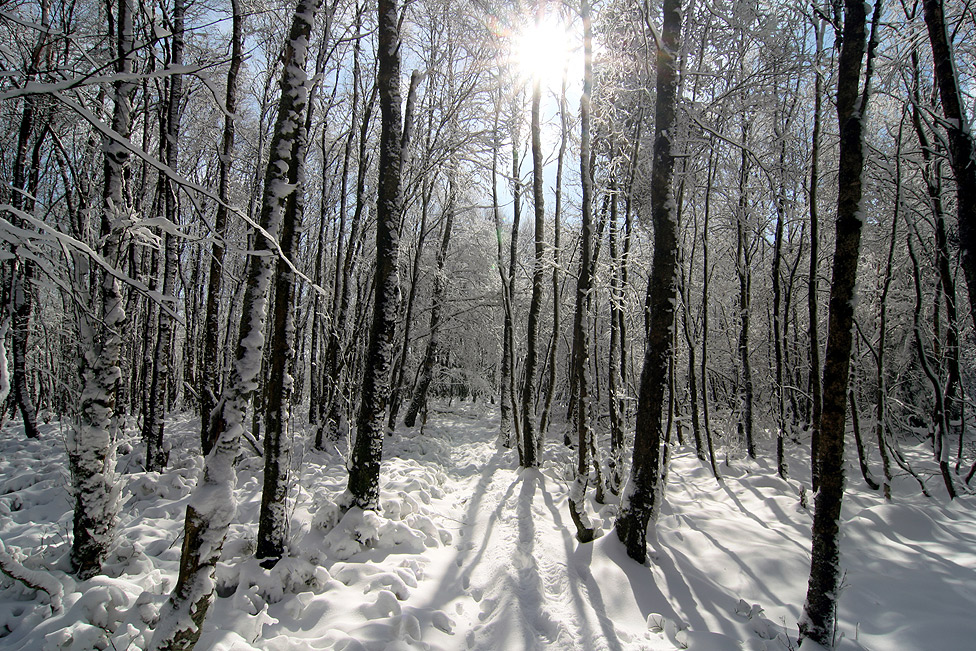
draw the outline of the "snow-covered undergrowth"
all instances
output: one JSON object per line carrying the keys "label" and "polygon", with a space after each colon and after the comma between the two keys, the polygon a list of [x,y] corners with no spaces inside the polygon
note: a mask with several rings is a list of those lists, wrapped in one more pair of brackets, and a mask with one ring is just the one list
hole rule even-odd
{"label": "snow-covered undergrowth", "polygon": [[[432,413],[426,432],[401,430],[387,440],[382,475],[382,514],[352,510],[340,517],[333,503],[345,488],[344,458],[296,446],[297,481],[292,494],[291,549],[271,571],[253,560],[263,461],[249,453],[240,462],[238,493],[241,505],[217,570],[217,600],[207,619],[198,649],[649,649],[752,650],[793,648],[808,573],[811,512],[800,505],[800,482],[808,477],[803,449],[794,449],[793,481],[780,480],[771,463],[739,461],[721,467],[724,479],[718,483],[688,448],[678,448],[672,461],[668,492],[647,567],[631,562],[611,531],[616,505],[586,502],[594,525],[605,535],[587,546],[576,543],[566,503],[572,453],[551,436],[542,470],[518,471],[516,453],[496,445],[497,416],[468,406]],[[27,441],[17,423],[0,431],[0,560],[23,570],[37,590],[0,576],[0,649],[142,649],[177,576],[185,503],[201,469],[194,422],[178,416],[167,424],[166,435],[173,445],[170,467],[161,475],[140,470],[144,448],[133,433],[120,447],[119,468],[123,488],[118,543],[102,576],[80,582],[67,573],[72,508],[62,434],[57,424],[43,427],[43,439]],[[927,483],[935,498],[923,498],[911,478],[897,477],[893,504],[867,489],[851,465],[842,526],[845,575],[838,622],[841,650],[970,649],[976,636],[976,498],[967,494],[949,505],[935,476]],[[922,472],[934,470],[926,452],[918,448],[912,458]]]}

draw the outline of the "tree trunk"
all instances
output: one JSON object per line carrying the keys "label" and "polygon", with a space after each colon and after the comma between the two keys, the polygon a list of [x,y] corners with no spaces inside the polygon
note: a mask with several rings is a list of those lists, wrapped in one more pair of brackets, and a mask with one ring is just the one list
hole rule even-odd
{"label": "tree trunk", "polygon": [[[623,294],[620,279],[620,259],[617,242],[618,238],[618,223],[617,198],[615,194],[611,198],[611,215],[608,235],[611,260],[610,305],[610,336],[608,356],[608,397],[610,421],[610,452],[608,462],[609,469],[608,486],[612,494],[619,495],[622,479],[623,417],[623,403],[622,399],[623,387],[620,351],[621,343],[621,325],[623,321]],[[615,192],[615,186],[612,182],[610,191]]]}
{"label": "tree trunk", "polygon": [[238,77],[243,60],[243,16],[240,0],[231,0],[232,16],[231,59],[227,75],[224,124],[219,161],[218,201],[214,222],[215,238],[212,248],[209,270],[201,368],[198,392],[200,400],[201,418],[201,445],[204,455],[208,455],[215,441],[211,420],[220,390],[219,378],[222,366],[219,351],[219,321],[222,278],[226,248],[224,240],[230,203],[230,176],[236,136],[235,116],[237,103]]}
{"label": "tree trunk", "polygon": [[749,176],[748,145],[749,124],[744,119],[742,125],[741,158],[739,180],[739,198],[736,216],[736,265],[739,284],[739,304],[740,326],[738,346],[742,377],[742,386],[740,396],[740,414],[738,425],[740,440],[744,440],[749,458],[756,458],[753,430],[753,404],[754,392],[749,345],[751,314],[751,267],[752,263],[751,238],[747,238],[748,200],[747,189]]}
{"label": "tree trunk", "polygon": [[305,68],[309,38],[321,0],[299,0],[284,47],[278,115],[270,148],[265,178],[260,222],[261,230],[255,234],[255,254],[248,258],[246,283],[235,363],[215,413],[213,448],[206,458],[202,480],[194,490],[187,508],[178,582],[160,616],[151,645],[152,650],[191,650],[199,637],[206,614],[213,600],[215,568],[230,524],[236,515],[236,459],[244,429],[246,406],[258,386],[267,317],[268,290],[271,282],[275,245],[288,203],[296,200],[299,160],[305,139],[304,118],[307,102]]}
{"label": "tree trunk", "polygon": [[710,200],[715,168],[714,143],[711,143],[705,191],[702,239],[703,258],[702,263],[703,270],[702,291],[701,358],[701,392],[704,433],[708,448],[709,460],[715,479],[720,477],[715,455],[713,436],[710,425],[710,417],[708,397],[708,371],[707,367],[708,355],[709,311],[709,287],[712,270],[709,266],[709,221],[711,204]]}
{"label": "tree trunk", "polygon": [[453,226],[457,200],[455,173],[453,169],[449,172],[449,198],[445,210],[446,214],[442,237],[436,260],[436,267],[429,327],[429,337],[419,377],[412,400],[403,423],[408,427],[414,427],[419,411],[426,406],[428,390],[433,378],[434,367],[439,347],[439,332],[447,280],[445,267]]}
{"label": "tree trunk", "polygon": [[355,441],[351,448],[348,488],[353,506],[374,510],[379,508],[379,475],[393,352],[393,342],[399,297],[399,285],[397,271],[398,247],[397,222],[401,213],[401,142],[402,130],[400,98],[400,40],[396,0],[379,0],[378,31],[378,72],[377,81],[382,119],[380,149],[376,236],[376,259],[373,313],[360,399],[360,404]]}
{"label": "tree trunk", "polygon": [[865,482],[871,490],[878,490],[880,486],[871,474],[868,464],[860,426],[858,410],[855,393],[855,389],[852,385],[849,389],[849,400],[851,412],[852,429],[854,435],[857,452],[860,471]]}
{"label": "tree trunk", "polygon": [[[71,557],[72,567],[81,579],[87,579],[99,573],[114,538],[118,507],[118,489],[115,483],[115,441],[118,428],[117,391],[121,373],[119,366],[122,344],[122,332],[126,319],[119,281],[106,269],[96,274],[101,314],[95,320],[83,315],[80,325],[82,345],[81,368],[82,390],[78,421],[69,437],[68,446],[75,503]],[[129,151],[120,143],[107,138],[104,145],[104,182],[101,227],[102,242],[101,255],[109,264],[118,265],[126,256],[125,231],[130,222],[126,209],[125,180],[128,175]],[[131,0],[120,0],[115,23],[117,29],[114,98],[112,129],[124,139],[128,137],[131,129],[131,100],[135,85],[128,77],[132,70],[133,10]]]}
{"label": "tree trunk", "polygon": [[[788,469],[785,455],[784,444],[786,423],[785,410],[783,368],[784,363],[783,356],[783,308],[781,274],[784,227],[786,219],[786,179],[781,177],[781,184],[776,201],[777,215],[774,236],[774,247],[771,277],[773,289],[773,330],[775,366],[775,379],[774,390],[777,425],[776,451],[777,455],[777,474],[783,479],[787,479]],[[785,165],[786,149],[785,133],[780,133],[780,161],[781,174],[786,175]]]}
{"label": "tree trunk", "polygon": [[404,380],[409,353],[415,303],[421,272],[421,262],[428,229],[427,222],[433,191],[433,181],[426,179],[421,183],[421,213],[415,252],[410,279],[410,287],[403,319],[403,340],[391,390],[390,411],[388,426],[391,431],[395,428],[401,401],[400,393],[403,389]]}
{"label": "tree trunk", "polygon": [[532,278],[532,288],[527,323],[526,348],[524,367],[524,378],[521,397],[521,412],[522,444],[520,448],[520,466],[530,468],[540,466],[540,442],[537,438],[537,426],[535,418],[535,384],[538,361],[537,343],[545,266],[545,237],[544,226],[545,220],[543,168],[544,164],[542,152],[540,115],[541,109],[541,80],[536,78],[533,89],[531,116],[531,144],[533,165],[534,243],[535,255]]}
{"label": "tree trunk", "polygon": [[675,209],[672,188],[674,162],[672,142],[678,100],[677,89],[677,56],[681,27],[681,0],[664,0],[662,38],[657,53],[657,87],[654,154],[651,175],[651,206],[654,236],[654,254],[647,292],[647,304],[651,311],[638,400],[634,453],[630,479],[621,499],[621,510],[616,522],[617,536],[625,545],[629,556],[642,564],[646,558],[646,536],[651,514],[655,510],[661,478],[661,446],[665,438],[661,422],[664,409],[668,362],[672,354],[672,333],[676,294],[675,282],[677,238]]}
{"label": "tree trunk", "polygon": [[561,298],[559,272],[560,266],[562,195],[563,168],[568,139],[568,109],[566,97],[567,80],[565,74],[562,83],[559,103],[560,119],[560,144],[557,156],[557,163],[553,223],[552,316],[552,334],[549,352],[549,374],[542,414],[540,418],[539,436],[545,438],[549,429],[551,410],[557,378],[557,364],[560,335],[560,310]]}
{"label": "tree trunk", "polygon": [[[513,217],[508,265],[506,294],[507,300],[503,338],[501,410],[502,431],[509,447],[513,444],[520,445],[521,437],[521,425],[519,417],[515,391],[515,372],[516,368],[514,335],[515,331],[514,314],[514,301],[515,281],[518,259],[518,243],[521,215],[521,164],[519,150],[520,145],[517,120],[512,135],[512,171]],[[513,428],[515,439],[512,440]]]}
{"label": "tree trunk", "polygon": [[577,463],[568,501],[571,517],[577,529],[577,539],[583,543],[593,541],[594,531],[585,512],[585,496],[589,470],[588,456],[592,445],[593,434],[589,420],[588,367],[589,344],[586,325],[589,293],[591,288],[591,273],[593,178],[590,130],[591,97],[593,80],[592,25],[589,0],[582,0],[580,10],[584,31],[584,69],[583,90],[580,103],[581,140],[580,147],[580,168],[582,192],[582,210],[580,252],[580,267],[576,289],[576,311],[574,317],[573,347],[577,352],[573,359],[577,388],[576,410],[575,417],[577,432]]}
{"label": "tree trunk", "polygon": [[914,342],[919,361],[924,373],[932,386],[935,405],[935,418],[934,431],[937,461],[950,499],[954,499],[956,494],[949,469],[948,459],[949,455],[948,434],[948,417],[945,393],[939,377],[930,365],[922,340],[921,323],[922,298],[921,281],[921,271],[911,238],[908,239],[909,254],[913,264],[915,289],[914,328]]}
{"label": "tree trunk", "polygon": [[876,411],[875,434],[882,463],[882,491],[886,500],[891,501],[891,484],[892,480],[886,422],[886,385],[884,367],[887,332],[887,303],[892,277],[893,264],[901,205],[901,188],[902,180],[901,163],[902,141],[902,125],[900,124],[897,139],[895,161],[895,204],[892,220],[887,258],[883,278],[881,296],[879,302],[878,331],[879,329],[876,359]]}
{"label": "tree trunk", "polygon": [[[170,381],[170,360],[174,315],[177,311],[175,290],[178,256],[176,235],[166,231],[163,267],[163,303],[158,311],[159,318],[150,385],[150,398],[145,415],[142,435],[146,445],[146,470],[158,472],[162,471],[167,463],[168,454],[163,448],[163,435],[165,414],[167,405],[165,400],[158,398],[167,394]],[[172,74],[169,80],[169,94],[166,107],[164,148],[166,164],[174,171],[178,169],[180,112],[182,99],[182,74]],[[170,67],[179,68],[183,63],[184,0],[174,0],[172,20],[172,38]],[[179,224],[179,215],[176,184],[167,177],[162,177],[166,221],[175,229]]]}
{"label": "tree trunk", "polygon": [[972,317],[976,324],[976,147],[970,132],[949,38],[946,31],[942,0],[923,0],[923,10],[933,54],[935,80],[939,90],[949,144],[950,161],[956,181],[957,193],[958,236],[963,268],[968,284]]}
{"label": "tree trunk", "polygon": [[[12,330],[11,350],[13,361],[13,398],[23,418],[24,431],[27,438],[36,438],[40,435],[37,426],[36,410],[29,388],[26,362],[30,323],[34,300],[33,278],[36,265],[30,257],[18,258],[16,248],[10,266],[10,315]],[[11,222],[16,228],[25,226],[21,214],[33,213],[35,202],[37,166],[33,166],[35,181],[32,185],[28,156],[29,142],[35,126],[37,110],[37,100],[32,94],[23,98],[23,106],[14,156],[10,202],[12,209]],[[42,0],[41,7],[40,29],[37,42],[32,49],[24,81],[25,86],[36,79],[42,55],[48,41],[49,9],[49,0]],[[46,132],[46,127],[38,137],[35,146],[36,153]]]}
{"label": "tree trunk", "polygon": [[823,24],[816,19],[814,25],[816,42],[815,89],[812,135],[809,193],[808,192],[810,228],[810,262],[808,280],[809,345],[810,367],[809,378],[811,401],[811,485],[814,493],[818,492],[820,477],[820,425],[822,409],[821,374],[818,306],[819,254],[819,214],[817,201],[818,197],[819,175],[819,158],[823,88],[823,78],[820,70],[823,36]]}
{"label": "tree trunk", "polygon": [[[401,396],[410,347],[410,339],[413,317],[413,310],[419,276],[420,264],[425,236],[427,209],[430,197],[430,191],[422,190],[424,204],[410,283],[410,291],[403,319],[403,331],[400,355],[394,367],[389,404],[388,431],[392,433],[395,427],[402,400]],[[410,158],[410,144],[413,138],[415,108],[417,89],[424,76],[419,71],[413,70],[411,77],[405,109],[403,134],[401,141],[401,165],[405,171]],[[398,230],[402,235],[404,218],[406,211],[405,206],[401,215]],[[421,184],[425,187],[431,187],[426,176]],[[434,118],[429,113],[429,121]]]}
{"label": "tree trunk", "polygon": [[[829,321],[823,383],[823,408],[821,421],[820,462],[821,475],[820,488],[816,495],[812,539],[811,567],[804,612],[799,623],[800,635],[828,648],[833,646],[836,608],[840,578],[839,526],[844,487],[844,451],[847,387],[849,381],[853,323],[854,296],[863,216],[861,212],[863,160],[862,137],[870,80],[871,58],[875,41],[873,32],[863,95],[858,97],[859,85],[866,38],[865,4],[857,0],[845,0],[843,39],[838,65],[837,107],[840,136],[839,183],[834,257],[829,312]],[[874,29],[880,20],[880,4],[874,15]]]}

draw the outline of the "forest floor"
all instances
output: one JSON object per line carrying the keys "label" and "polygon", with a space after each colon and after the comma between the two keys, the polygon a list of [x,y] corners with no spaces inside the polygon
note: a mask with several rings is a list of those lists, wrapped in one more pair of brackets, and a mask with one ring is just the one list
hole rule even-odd
{"label": "forest floor", "polygon": [[[516,452],[497,445],[498,414],[479,405],[433,409],[424,432],[401,429],[387,440],[382,473],[382,515],[351,510],[333,527],[333,501],[345,487],[344,458],[297,445],[293,463],[300,476],[292,493],[291,550],[273,570],[263,570],[253,558],[261,486],[262,460],[249,448],[238,466],[239,522],[232,527],[217,574],[218,594],[197,649],[245,650],[474,649],[697,649],[705,651],[793,649],[807,581],[812,510],[800,504],[800,484],[808,478],[807,447],[792,447],[791,481],[779,479],[770,460],[722,462],[719,482],[688,446],[677,447],[671,463],[667,494],[646,567],[629,560],[612,530],[616,504],[587,504],[601,536],[592,544],[577,544],[566,503],[572,452],[551,435],[542,470],[518,471]],[[63,592],[58,610],[47,595],[0,577],[0,649],[142,649],[148,644],[153,624],[177,577],[185,505],[201,467],[194,420],[177,415],[167,423],[166,434],[173,445],[169,469],[162,475],[141,470],[143,448],[135,432],[128,433],[119,454],[120,503],[119,540],[100,577],[80,582],[67,573],[72,504],[62,428],[46,424],[40,440],[26,440],[18,423],[8,424],[0,433],[0,553],[43,575]],[[867,488],[851,462],[841,527],[844,576],[838,616],[838,649],[884,651],[973,649],[976,632],[976,500],[970,493],[949,503],[925,445],[904,450],[934,497],[924,497],[908,475],[895,477],[893,503]]]}

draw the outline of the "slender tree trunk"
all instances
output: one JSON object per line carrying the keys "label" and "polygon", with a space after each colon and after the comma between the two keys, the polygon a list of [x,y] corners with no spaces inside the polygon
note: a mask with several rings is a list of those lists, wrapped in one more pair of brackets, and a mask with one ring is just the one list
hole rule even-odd
{"label": "slender tree trunk", "polygon": [[923,0],[923,10],[933,54],[935,79],[941,100],[949,144],[949,155],[957,186],[958,235],[963,270],[967,280],[972,316],[976,324],[976,148],[965,113],[964,100],[957,75],[944,15],[942,0]]}
{"label": "slender tree trunk", "polygon": [[534,241],[535,256],[532,278],[532,288],[527,323],[526,348],[523,383],[521,397],[521,414],[522,444],[520,448],[520,466],[529,468],[536,467],[541,463],[535,411],[535,385],[538,362],[538,334],[545,266],[545,238],[544,227],[545,219],[543,169],[544,165],[541,140],[541,80],[536,78],[533,89],[531,116],[531,143],[533,167]]}
{"label": "slender tree trunk", "polygon": [[399,244],[397,230],[401,207],[401,160],[400,151],[402,132],[400,90],[400,40],[396,0],[378,0],[378,72],[377,81],[382,119],[379,168],[379,195],[377,201],[376,256],[373,315],[360,398],[360,404],[355,441],[351,448],[348,489],[353,505],[365,509],[377,509],[379,505],[379,475],[393,352],[393,342],[399,297],[397,266]]}
{"label": "slender tree trunk", "polygon": [[[337,237],[336,257],[332,307],[327,325],[328,335],[326,345],[323,388],[327,388],[327,399],[321,403],[324,424],[316,428],[315,447],[323,450],[325,438],[334,441],[338,439],[340,412],[345,390],[343,349],[346,344],[347,321],[353,278],[353,266],[359,235],[361,214],[364,202],[365,176],[368,165],[365,142],[374,100],[372,96],[366,100],[360,128],[356,128],[359,117],[360,82],[361,21],[364,8],[357,3],[355,15],[352,76],[353,93],[350,112],[350,127],[345,141],[339,195],[339,226]],[[348,239],[345,235],[347,219],[349,173],[357,131],[360,139],[359,151],[360,157],[356,188],[356,205],[350,225]],[[316,420],[321,423],[323,418]]]}
{"label": "slender tree trunk", "polygon": [[559,273],[560,267],[562,194],[563,168],[568,139],[568,109],[566,95],[568,82],[564,73],[559,101],[561,136],[557,157],[557,163],[553,223],[553,257],[552,280],[552,334],[549,352],[549,375],[544,405],[540,419],[539,436],[545,438],[549,429],[551,410],[557,378],[557,364],[560,335],[560,310],[561,298]]}
{"label": "slender tree trunk", "polygon": [[449,179],[449,197],[445,211],[445,221],[440,246],[436,259],[436,266],[430,318],[428,342],[421,368],[421,372],[404,423],[408,427],[413,427],[421,410],[426,405],[428,390],[431,383],[439,348],[439,332],[447,280],[445,268],[457,205],[457,195],[455,173],[452,168]]}
{"label": "slender tree trunk", "polygon": [[753,405],[754,391],[752,375],[749,338],[751,317],[751,269],[752,263],[751,238],[747,238],[748,201],[747,188],[750,171],[747,151],[749,127],[744,117],[742,125],[741,158],[739,180],[739,199],[736,217],[737,269],[739,284],[739,304],[740,326],[738,345],[742,377],[742,387],[740,397],[740,417],[738,423],[739,438],[744,440],[749,458],[756,458],[753,430]]}
{"label": "slender tree trunk", "polygon": [[[786,213],[785,178],[781,178],[781,185],[776,199],[777,215],[774,236],[774,247],[771,278],[773,289],[773,327],[775,370],[775,383],[774,388],[777,429],[776,449],[777,455],[777,473],[781,478],[787,479],[788,469],[785,455],[784,444],[786,424],[785,411],[783,367],[783,317],[781,271],[783,254],[782,253]],[[786,175],[785,167],[786,149],[785,134],[780,133],[780,161],[781,174]]]}
{"label": "slender tree trunk", "polygon": [[[168,455],[163,446],[164,421],[167,406],[166,400],[158,398],[167,395],[170,382],[170,362],[174,315],[177,309],[175,291],[178,256],[176,236],[171,232],[165,232],[162,293],[164,303],[158,311],[159,316],[150,387],[150,398],[145,415],[142,435],[146,445],[146,470],[161,472],[167,463]],[[163,146],[167,165],[174,170],[178,168],[180,114],[182,98],[182,75],[174,74],[170,76],[165,121],[165,142]],[[170,67],[177,68],[183,65],[183,37],[185,8],[183,0],[174,0],[172,20],[172,37]],[[178,186],[170,179],[164,176],[162,183],[166,221],[175,229],[179,224],[179,208],[177,198]]]}
{"label": "slender tree trunk", "polygon": [[922,295],[921,284],[921,271],[911,238],[908,239],[909,254],[913,264],[915,289],[914,328],[914,342],[919,361],[924,373],[932,386],[935,405],[936,422],[934,426],[934,432],[938,464],[950,499],[954,499],[956,495],[949,468],[948,424],[947,419],[946,396],[940,379],[933,370],[923,344],[921,326]]}
{"label": "slender tree trunk", "polygon": [[[843,38],[838,65],[837,107],[840,135],[839,184],[835,244],[823,386],[823,405],[819,451],[821,475],[820,487],[816,495],[812,539],[811,569],[803,615],[799,624],[800,636],[826,647],[833,647],[836,607],[840,582],[839,526],[844,487],[844,448],[847,388],[850,372],[853,322],[854,296],[863,217],[861,213],[863,161],[862,137],[870,85],[871,58],[876,40],[873,31],[863,95],[858,95],[866,38],[866,7],[860,0],[845,0]],[[880,0],[873,21],[875,30],[880,20]]]}
{"label": "slender tree trunk", "polygon": [[178,581],[156,627],[150,648],[162,650],[192,649],[199,637],[206,614],[213,600],[215,568],[230,524],[236,515],[237,506],[234,491],[236,484],[235,460],[239,452],[248,401],[257,389],[267,320],[268,291],[271,281],[275,247],[287,203],[295,199],[299,158],[305,138],[304,127],[307,104],[305,68],[309,38],[321,0],[300,0],[296,8],[284,50],[278,115],[270,148],[264,187],[259,231],[255,236],[255,254],[249,258],[235,363],[214,417],[214,445],[205,460],[203,477],[191,496],[187,509]]}
{"label": "slender tree trunk", "polygon": [[668,364],[672,351],[675,300],[676,250],[677,246],[675,205],[671,186],[674,166],[672,142],[678,100],[677,87],[677,59],[681,27],[681,0],[664,0],[662,37],[657,53],[657,87],[654,153],[651,175],[651,207],[654,235],[654,254],[647,292],[647,305],[651,307],[650,322],[639,391],[634,453],[630,479],[621,499],[621,510],[616,522],[617,536],[624,544],[630,557],[642,564],[646,558],[646,537],[651,514],[655,511],[661,477],[661,446],[665,439],[661,421],[664,412]]}
{"label": "slender tree trunk", "polygon": [[[27,355],[30,323],[34,300],[33,280],[35,265],[30,257],[19,258],[16,251],[10,266],[10,316],[12,329],[11,350],[13,361],[13,398],[23,418],[24,431],[27,438],[36,438],[40,435],[37,426],[36,409],[29,389],[26,359]],[[24,224],[21,214],[33,213],[35,203],[36,183],[32,183],[28,158],[29,142],[34,131],[37,112],[37,100],[32,94],[24,97],[13,163],[10,202],[13,209],[11,221],[14,226],[23,228]],[[41,7],[40,29],[37,42],[32,49],[24,81],[25,86],[36,79],[48,38],[49,14],[49,0],[42,0]],[[46,132],[46,127],[37,138],[34,149],[36,153]],[[38,170],[35,164],[33,170],[35,178]]]}
{"label": "slender tree trunk", "polygon": [[[504,260],[500,211],[497,186],[498,180],[498,160],[500,144],[499,122],[501,107],[500,88],[496,100],[493,124],[491,184],[492,182],[492,214],[496,236],[497,248],[497,267],[500,279],[503,316],[502,356],[499,383],[500,417],[500,439],[505,447],[512,447],[512,350],[514,346],[512,331],[513,311],[509,277]],[[517,190],[514,207],[513,239],[517,239],[517,225],[520,212]]]}
{"label": "slender tree trunk", "polygon": [[811,485],[814,492],[818,491],[820,478],[820,427],[822,404],[818,303],[819,257],[819,215],[818,204],[820,135],[821,131],[823,88],[823,79],[820,69],[820,65],[823,43],[823,24],[816,19],[814,25],[816,44],[815,66],[814,113],[813,118],[809,191],[808,195],[810,227],[810,263],[808,279],[809,347],[810,364],[811,426]]}
{"label": "slender tree trunk", "polygon": [[[392,433],[395,428],[402,400],[401,394],[403,387],[410,346],[410,338],[413,316],[413,310],[419,276],[419,271],[423,241],[425,237],[427,209],[429,202],[429,192],[423,195],[425,201],[410,283],[410,291],[403,319],[403,338],[399,357],[394,367],[389,404],[388,431]],[[417,90],[424,76],[415,69],[412,73],[405,107],[403,135],[401,141],[401,165],[405,172],[410,159],[410,144],[413,138],[415,109]],[[405,206],[399,220],[398,233],[402,234],[404,218],[406,211]],[[429,113],[429,121],[434,118]],[[426,177],[423,184],[427,184]]]}
{"label": "slender tree trunk", "polygon": [[215,441],[212,419],[220,389],[219,377],[222,367],[219,351],[219,324],[221,289],[226,247],[224,240],[230,203],[230,179],[236,136],[235,116],[237,104],[238,77],[243,60],[243,16],[240,0],[231,0],[232,18],[231,59],[227,74],[224,123],[219,161],[218,201],[214,223],[215,237],[211,254],[208,280],[206,310],[204,321],[204,334],[199,389],[201,416],[201,445],[204,455],[208,455]]}
{"label": "slender tree trunk", "polygon": [[713,436],[711,432],[708,393],[708,370],[707,366],[708,356],[709,312],[709,288],[712,270],[709,265],[709,221],[711,204],[710,200],[715,168],[714,143],[711,145],[705,191],[702,238],[703,258],[702,302],[701,347],[701,383],[703,422],[704,433],[708,448],[709,460],[715,479],[720,477],[715,455]]}
{"label": "slender tree trunk", "polygon": [[[620,279],[620,258],[618,248],[618,229],[617,198],[615,194],[611,199],[611,215],[608,235],[611,259],[610,316],[610,338],[608,356],[608,389],[610,424],[610,452],[608,462],[609,469],[608,486],[612,494],[619,495],[622,479],[623,417],[623,403],[621,397],[623,389],[620,349],[621,343],[621,325],[623,321],[623,294]],[[611,192],[615,192],[615,186],[611,183]]]}
{"label": "slender tree trunk", "polygon": [[[513,219],[511,232],[507,279],[508,283],[507,293],[508,299],[508,327],[504,333],[506,344],[508,348],[507,354],[503,352],[502,375],[507,381],[503,384],[504,394],[502,405],[502,420],[510,423],[509,429],[514,431],[514,443],[517,447],[521,445],[522,439],[521,431],[522,427],[519,411],[519,403],[516,397],[516,376],[515,319],[515,283],[518,261],[518,244],[522,208],[521,199],[522,192],[520,146],[520,131],[517,120],[512,133],[512,171]],[[509,414],[506,421],[504,397],[508,397]],[[509,360],[506,368],[505,358]]]}
{"label": "slender tree trunk", "polygon": [[865,482],[872,490],[877,490],[881,487],[874,479],[870,471],[862,438],[856,397],[853,382],[849,389],[849,400],[851,412],[852,429],[854,435],[857,452],[860,471]]}
{"label": "slender tree trunk", "polygon": [[896,146],[895,169],[895,204],[889,241],[889,246],[882,284],[882,290],[879,304],[878,327],[879,331],[876,358],[876,411],[875,434],[882,463],[882,491],[886,500],[891,501],[891,484],[892,480],[886,422],[886,385],[884,367],[887,332],[887,303],[892,277],[893,264],[901,206],[901,191],[902,175],[901,171],[902,125],[900,124]]}
{"label": "slender tree trunk", "polygon": [[590,127],[591,99],[593,76],[592,37],[592,24],[589,1],[581,0],[580,14],[584,30],[584,69],[583,90],[580,103],[581,140],[580,147],[580,166],[582,193],[582,210],[580,252],[580,267],[576,288],[576,311],[574,317],[573,348],[577,351],[573,358],[577,389],[575,421],[577,430],[577,463],[568,501],[571,517],[576,527],[578,540],[583,543],[594,540],[594,531],[585,512],[584,500],[589,472],[588,456],[592,445],[593,434],[589,419],[588,368],[589,343],[586,324],[589,293],[591,289],[591,273],[593,178]]}
{"label": "slender tree trunk", "polygon": [[410,286],[403,321],[403,343],[396,369],[391,395],[390,415],[387,426],[392,430],[395,426],[401,402],[400,394],[404,380],[409,352],[414,308],[421,272],[421,262],[428,229],[427,223],[433,191],[433,182],[426,179],[421,183],[421,215],[417,238],[416,247],[410,279]]}

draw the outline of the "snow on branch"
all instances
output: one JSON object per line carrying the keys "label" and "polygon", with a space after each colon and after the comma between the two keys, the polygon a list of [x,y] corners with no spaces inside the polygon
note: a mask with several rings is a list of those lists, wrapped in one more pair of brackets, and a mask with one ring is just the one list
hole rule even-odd
{"label": "snow on branch", "polygon": [[0,571],[12,579],[20,582],[32,590],[44,592],[49,595],[52,612],[59,612],[62,608],[63,588],[61,582],[48,573],[27,568],[15,559],[8,551],[2,540],[0,540]]}

